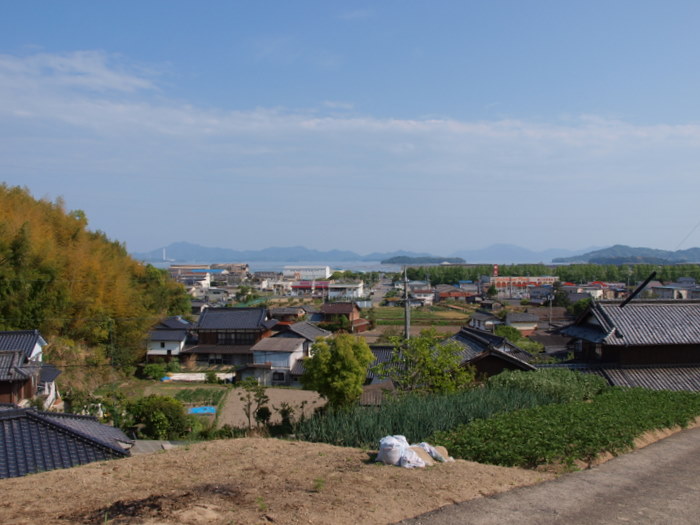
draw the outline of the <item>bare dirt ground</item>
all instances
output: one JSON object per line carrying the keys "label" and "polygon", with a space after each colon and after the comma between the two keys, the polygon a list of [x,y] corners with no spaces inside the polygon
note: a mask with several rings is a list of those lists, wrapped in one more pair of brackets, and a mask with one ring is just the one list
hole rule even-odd
{"label": "bare dirt ground", "polygon": [[[68,523],[75,524],[135,524],[152,525],[175,524],[324,524],[345,525],[394,523],[451,504],[491,495],[554,478],[555,473],[493,466],[459,460],[423,469],[411,470],[375,464],[372,451],[301,442],[259,438],[245,438],[201,443],[159,453],[91,464],[76,468],[35,474],[26,477],[0,480],[0,524]],[[635,442],[636,447],[643,447],[678,431],[672,429],[647,433]]]}
{"label": "bare dirt ground", "polygon": [[[356,334],[356,335],[365,339],[368,344],[374,344],[385,332],[389,332],[391,334],[403,334],[404,328],[403,326],[393,325],[380,325],[371,330]],[[460,331],[460,325],[417,325],[411,324],[410,331],[412,336],[418,336],[423,329],[435,329],[439,334],[453,335]]]}
{"label": "bare dirt ground", "polygon": [[[270,399],[268,405],[271,409],[273,414],[271,419],[271,423],[278,423],[280,419],[277,409],[286,401],[295,411],[293,417],[295,421],[301,416],[303,403],[303,412],[306,417],[310,417],[315,409],[326,403],[316,392],[298,389],[267,388],[266,393]],[[228,424],[235,427],[247,427],[248,423],[244,410],[244,404],[240,399],[241,389],[237,388],[230,391],[219,416],[218,421],[218,427]]]}
{"label": "bare dirt ground", "polygon": [[551,478],[552,474],[459,461],[413,470],[374,464],[368,451],[310,443],[258,438],[211,441],[157,454],[91,464],[71,469],[46,472],[20,478],[0,480],[3,497],[0,506],[0,522],[4,524],[66,523],[159,524],[247,524],[268,523],[291,524],[383,524],[390,523],[456,502],[499,492]]}

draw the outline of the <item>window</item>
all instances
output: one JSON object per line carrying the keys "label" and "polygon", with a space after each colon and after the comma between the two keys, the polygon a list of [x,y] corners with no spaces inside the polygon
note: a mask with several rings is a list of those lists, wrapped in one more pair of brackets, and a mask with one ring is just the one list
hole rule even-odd
{"label": "window", "polygon": [[284,382],[285,380],[285,376],[284,372],[273,372],[272,377],[272,381],[275,382]]}
{"label": "window", "polygon": [[160,348],[165,348],[165,342],[160,342]]}

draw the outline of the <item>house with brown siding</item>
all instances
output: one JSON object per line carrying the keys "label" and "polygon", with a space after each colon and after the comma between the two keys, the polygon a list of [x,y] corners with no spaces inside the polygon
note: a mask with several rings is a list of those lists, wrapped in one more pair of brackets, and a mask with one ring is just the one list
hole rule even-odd
{"label": "house with brown siding", "polygon": [[262,339],[272,335],[272,328],[276,326],[278,321],[270,318],[267,308],[208,308],[203,311],[197,324],[193,331],[196,337],[196,344],[186,347],[182,352],[186,364],[203,366],[216,365],[247,365],[253,363],[253,353],[250,348]]}
{"label": "house with brown siding", "polygon": [[621,365],[655,365],[700,364],[700,301],[669,301],[642,300],[630,302],[622,308],[619,301],[607,301],[593,302],[583,314],[572,324],[561,330],[563,334],[574,338],[577,357],[586,362],[611,363]]}

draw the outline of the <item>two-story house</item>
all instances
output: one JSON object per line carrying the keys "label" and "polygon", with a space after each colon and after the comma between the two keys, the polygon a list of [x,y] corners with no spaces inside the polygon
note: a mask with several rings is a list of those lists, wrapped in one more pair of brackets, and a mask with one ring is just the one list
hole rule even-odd
{"label": "two-story house", "polygon": [[270,318],[266,308],[207,308],[202,313],[196,326],[193,331],[196,335],[197,343],[187,347],[182,351],[186,364],[203,366],[216,365],[231,365],[244,366],[253,363],[253,354],[251,348],[260,340],[272,335],[272,329],[279,321]]}

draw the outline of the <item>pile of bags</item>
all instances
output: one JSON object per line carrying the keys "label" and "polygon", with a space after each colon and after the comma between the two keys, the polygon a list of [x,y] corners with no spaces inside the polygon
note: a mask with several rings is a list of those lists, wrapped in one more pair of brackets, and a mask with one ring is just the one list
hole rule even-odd
{"label": "pile of bags", "polygon": [[440,446],[436,447],[424,442],[414,445],[409,445],[405,437],[401,435],[387,436],[380,440],[379,452],[376,459],[377,462],[381,462],[385,464],[399,466],[406,468],[412,468],[430,466],[434,465],[436,461],[440,462],[455,461],[448,454],[446,449]]}

